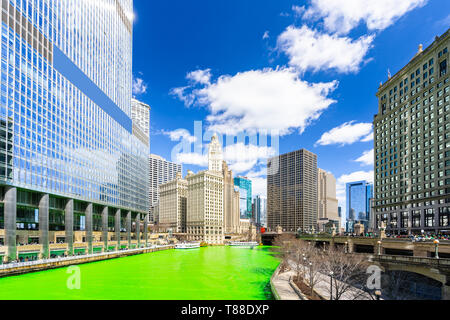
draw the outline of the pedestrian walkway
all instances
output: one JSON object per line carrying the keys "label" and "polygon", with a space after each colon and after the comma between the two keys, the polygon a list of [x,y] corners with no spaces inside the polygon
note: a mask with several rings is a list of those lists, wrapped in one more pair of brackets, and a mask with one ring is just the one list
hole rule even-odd
{"label": "pedestrian walkway", "polygon": [[290,278],[295,275],[295,271],[291,271],[287,272],[281,273],[275,276],[272,282],[280,298],[280,300],[301,300],[290,284],[289,281]]}

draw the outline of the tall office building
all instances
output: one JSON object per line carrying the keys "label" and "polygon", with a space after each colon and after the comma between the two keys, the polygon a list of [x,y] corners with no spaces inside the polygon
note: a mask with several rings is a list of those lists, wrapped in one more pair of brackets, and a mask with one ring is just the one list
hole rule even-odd
{"label": "tall office building", "polygon": [[148,147],[150,152],[150,110],[151,110],[150,106],[146,104],[135,99],[132,99],[131,104],[132,108],[131,109],[132,118],[133,122],[133,131],[134,135],[140,138],[142,142],[149,146]]}
{"label": "tall office building", "polygon": [[376,228],[384,223],[389,233],[421,233],[421,229],[427,232],[448,232],[450,228],[450,90],[448,67],[449,61],[450,29],[438,38],[424,51],[421,45],[418,52],[408,64],[379,88],[377,95],[379,102],[378,114],[374,117],[375,145],[375,200]]}
{"label": "tall office building", "polygon": [[347,225],[346,230],[351,233],[354,232],[354,225],[358,222],[364,225],[366,231],[369,229],[371,208],[371,200],[373,197],[373,184],[371,184],[366,181],[360,181],[358,182],[347,183],[346,188],[347,216]]}
{"label": "tall office building", "polygon": [[252,181],[245,177],[237,177],[233,179],[235,185],[238,189],[240,196],[240,219],[244,219],[244,220],[252,218]]}
{"label": "tall office building", "polygon": [[338,202],[336,192],[336,180],[334,176],[330,173],[323,170],[319,168],[318,171],[318,219],[326,219],[335,221],[339,221]]}
{"label": "tall office building", "polygon": [[222,166],[224,182],[223,193],[224,217],[224,232],[228,234],[235,234],[239,233],[240,210],[239,209],[239,192],[236,192],[235,189],[233,175],[232,171],[228,169],[228,164],[224,160]]}
{"label": "tall office building", "polygon": [[159,216],[158,224],[159,226],[159,230],[163,232],[167,232],[170,230],[177,233],[186,233],[187,199],[187,180],[182,179],[182,173],[177,173],[176,179],[165,184],[160,185]]}
{"label": "tall office building", "polygon": [[303,149],[297,151],[278,156],[268,160],[267,212],[268,226],[269,230],[276,230],[279,225],[285,232],[296,232],[300,229],[305,232],[309,232],[315,230],[317,224],[318,208],[318,178],[317,155]]}
{"label": "tall office building", "polygon": [[267,198],[259,195],[254,198],[253,207],[253,215],[256,226],[260,228],[263,227],[267,227]]}
{"label": "tall office building", "polygon": [[[22,1],[2,0],[0,123],[0,219],[6,251],[0,250],[7,260],[42,257],[109,249],[109,241],[115,237],[114,247],[118,247],[118,241],[124,237],[130,241],[131,220],[139,222],[148,211],[148,182],[146,178],[148,148],[134,135],[131,111],[132,87],[132,20],[133,4],[131,0],[65,1]],[[27,244],[37,242],[41,245],[39,251],[30,251]],[[67,244],[64,248],[49,244],[63,241]],[[127,230],[127,235],[121,235],[120,230]]]}
{"label": "tall office building", "polygon": [[327,227],[331,223],[340,227],[340,221],[338,209],[338,201],[336,195],[336,180],[334,176],[330,173],[326,171],[319,168],[318,171],[318,231],[322,232],[326,231]]}
{"label": "tall office building", "polygon": [[182,165],[170,162],[161,157],[157,155],[151,154],[148,159],[149,169],[149,188],[150,210],[150,215],[149,217],[150,221],[155,222],[155,216],[154,211],[156,205],[157,207],[159,200],[159,186],[163,184],[167,183],[176,179],[178,173],[182,173]]}

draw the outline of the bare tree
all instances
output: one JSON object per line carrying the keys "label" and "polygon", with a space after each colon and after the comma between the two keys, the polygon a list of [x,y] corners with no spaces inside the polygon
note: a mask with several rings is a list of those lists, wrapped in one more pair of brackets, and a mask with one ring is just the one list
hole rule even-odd
{"label": "bare tree", "polygon": [[352,254],[346,254],[343,249],[330,248],[330,250],[325,253],[322,262],[322,271],[324,275],[331,276],[332,287],[331,284],[328,290],[332,300],[348,300],[371,299],[371,295],[365,290],[364,290],[367,278],[366,270],[368,266],[368,262],[366,257],[362,255]]}

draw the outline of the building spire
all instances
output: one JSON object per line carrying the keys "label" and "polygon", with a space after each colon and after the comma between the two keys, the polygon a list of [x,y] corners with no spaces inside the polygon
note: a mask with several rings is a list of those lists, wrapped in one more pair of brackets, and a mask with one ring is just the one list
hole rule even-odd
{"label": "building spire", "polygon": [[208,161],[208,167],[209,171],[222,172],[223,158],[223,154],[222,147],[219,141],[219,139],[216,133],[214,133],[209,146]]}

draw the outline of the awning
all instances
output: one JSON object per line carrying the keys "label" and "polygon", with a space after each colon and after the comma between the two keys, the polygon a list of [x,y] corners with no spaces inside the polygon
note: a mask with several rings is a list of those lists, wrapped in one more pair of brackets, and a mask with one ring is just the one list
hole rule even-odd
{"label": "awning", "polygon": [[75,248],[74,251],[76,253],[84,253],[86,250],[86,248]]}
{"label": "awning", "polygon": [[94,247],[93,250],[95,252],[101,252],[103,249],[103,247]]}
{"label": "awning", "polygon": [[38,257],[40,253],[41,252],[19,252],[18,257],[19,255],[19,258],[36,257]]}
{"label": "awning", "polygon": [[115,250],[116,248],[116,246],[110,246],[109,245],[108,250]]}
{"label": "awning", "polygon": [[50,254],[58,255],[61,254],[65,254],[66,250],[52,250],[51,249]]}

